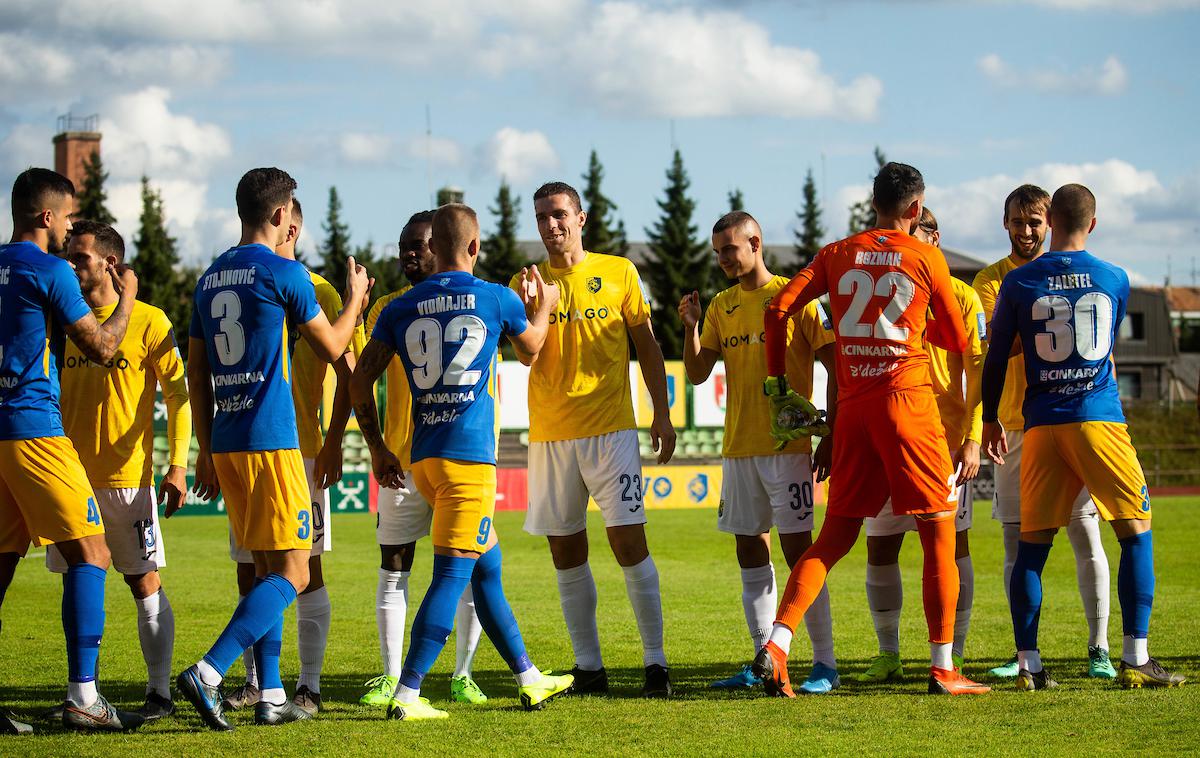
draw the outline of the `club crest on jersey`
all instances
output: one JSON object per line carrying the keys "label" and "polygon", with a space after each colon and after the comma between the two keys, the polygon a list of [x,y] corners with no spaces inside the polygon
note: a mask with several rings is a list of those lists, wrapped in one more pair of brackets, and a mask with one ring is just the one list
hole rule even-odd
{"label": "club crest on jersey", "polygon": [[586,286],[589,292],[595,294],[599,292],[602,286],[602,281],[600,277],[588,277],[586,281]]}
{"label": "club crest on jersey", "polygon": [[767,297],[762,302],[762,306],[763,312],[767,310],[773,298]]}
{"label": "club crest on jersey", "polygon": [[876,240],[879,244],[886,244],[887,242],[887,237],[885,236],[880,236],[876,238]]}

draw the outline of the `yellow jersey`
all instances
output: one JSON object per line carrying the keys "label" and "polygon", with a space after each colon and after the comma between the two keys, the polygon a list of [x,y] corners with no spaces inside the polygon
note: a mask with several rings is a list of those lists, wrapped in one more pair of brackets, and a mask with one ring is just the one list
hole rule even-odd
{"label": "yellow jersey", "polygon": [[[545,279],[559,284],[561,300],[552,315],[545,344],[530,370],[528,394],[531,442],[544,442],[591,437],[636,427],[629,377],[629,338],[626,330],[649,322],[650,308],[635,267],[626,258],[590,252],[576,265],[559,269],[544,261],[537,265]],[[509,283],[515,290],[521,286],[519,272]]]}
{"label": "yellow jersey", "polygon": [[[407,471],[410,467],[412,436],[413,431],[411,394],[402,361],[398,355],[389,362],[385,375],[386,401],[385,405],[383,434],[386,447],[399,458],[403,468]],[[410,290],[412,285],[408,285],[398,290],[379,298],[371,308],[366,321],[366,333],[370,335],[382,310],[392,301]]]}
{"label": "yellow jersey", "polygon": [[[963,354],[953,353],[931,344],[927,345],[930,363],[930,377],[948,443],[956,450],[968,439],[980,443],[982,435],[982,408],[981,385],[983,354],[982,340],[986,338],[986,318],[978,295],[972,287],[959,279],[951,277],[951,290],[961,312],[964,328],[968,338],[968,348]],[[966,378],[965,389],[963,385],[964,374]]]}
{"label": "yellow jersey", "polygon": [[[1024,359],[1020,352],[1008,359],[1005,382],[998,411],[998,420],[1006,430],[1020,431],[1024,429],[1024,422],[1022,409],[1026,386]],[[1009,255],[982,270],[974,279],[973,286],[978,295],[990,329],[990,325],[1001,283],[1007,274],[1018,267]]]}
{"label": "yellow jersey", "polygon": [[[323,446],[322,422],[320,416],[324,398],[324,384],[329,364],[317,356],[305,339],[300,338],[294,348],[291,367],[293,380],[292,391],[301,454],[304,459],[315,459]],[[337,290],[325,279],[317,273],[309,271],[317,301],[326,317],[331,323],[337,319],[342,309],[343,303]],[[365,339],[362,325],[357,325],[349,352],[360,353]]]}
{"label": "yellow jersey", "polygon": [[[156,385],[161,386],[167,409],[169,464],[186,467],[192,430],[185,366],[175,342],[170,321],[160,308],[135,300],[125,336],[113,358],[103,366],[89,361],[69,339],[65,345],[61,378],[61,404],[64,430],[76,449],[92,486],[111,489],[153,486],[153,428]],[[116,309],[116,303],[91,309],[100,323],[106,321]]]}
{"label": "yellow jersey", "polygon": [[[717,352],[725,363],[726,409],[722,456],[731,458],[789,453],[811,454],[811,438],[792,441],[782,450],[775,450],[775,441],[771,436],[770,400],[763,394],[763,382],[767,375],[764,327],[764,312],[772,299],[789,281],[787,277],[776,275],[762,287],[749,292],[738,284],[717,294],[707,308],[700,338],[701,347]],[[813,362],[818,349],[835,341],[828,318],[814,299],[788,322],[787,374],[789,386],[800,395],[811,399],[813,390]]]}

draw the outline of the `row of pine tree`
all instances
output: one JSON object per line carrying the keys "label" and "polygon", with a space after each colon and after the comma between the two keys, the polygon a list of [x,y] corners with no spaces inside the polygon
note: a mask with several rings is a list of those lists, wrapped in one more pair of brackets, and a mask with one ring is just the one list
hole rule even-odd
{"label": "row of pine tree", "polygon": [[[647,257],[640,271],[651,298],[654,322],[660,325],[656,332],[667,359],[680,358],[683,339],[677,324],[676,307],[683,293],[698,290],[704,302],[730,285],[716,263],[709,243],[693,219],[697,202],[689,195],[690,181],[679,149],[674,151],[663,196],[657,203],[661,215],[646,231]],[[163,198],[147,177],[142,177],[142,210],[130,260],[139,274],[139,299],[162,307],[175,326],[185,358],[193,290],[203,268],[182,265],[174,238],[168,233]],[[377,278],[373,296],[381,297],[405,284],[397,262],[384,259],[371,241],[355,247],[348,224],[342,218],[343,207],[336,187],[330,187],[317,253],[320,260],[303,262],[338,287],[345,279],[345,258],[352,254]],[[496,220],[494,228],[485,236],[476,275],[505,284],[517,270],[530,263],[517,237],[522,202],[503,178],[492,206],[488,209]],[[603,191],[604,168],[593,149],[583,181],[582,200],[588,217],[583,236],[584,249],[624,256],[631,250],[624,222],[617,216],[618,206]],[[812,169],[805,174],[791,260],[767,253],[767,267],[774,272],[791,275],[817,255],[826,234]],[[104,186],[108,176],[98,152],[85,165],[85,176],[79,197],[79,217],[114,224]],[[848,228],[851,233],[873,227],[875,220],[869,197],[851,206]],[[744,210],[744,197],[739,188],[728,193],[729,210]],[[874,157],[879,168],[887,161],[878,147]]]}

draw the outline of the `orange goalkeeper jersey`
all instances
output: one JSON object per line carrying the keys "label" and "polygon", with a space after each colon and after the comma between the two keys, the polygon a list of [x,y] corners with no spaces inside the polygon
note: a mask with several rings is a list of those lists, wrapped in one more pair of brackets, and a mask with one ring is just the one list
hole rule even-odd
{"label": "orange goalkeeper jersey", "polygon": [[930,386],[929,358],[923,343],[927,329],[927,313],[931,311],[936,322],[929,322],[928,338],[934,343],[958,354],[967,349],[967,336],[951,285],[949,271],[941,251],[897,230],[872,229],[824,247],[807,268],[798,273],[773,299],[765,317],[768,371],[773,377],[785,374],[786,318],[828,291],[836,340],[839,403],[880,396],[900,390]]}

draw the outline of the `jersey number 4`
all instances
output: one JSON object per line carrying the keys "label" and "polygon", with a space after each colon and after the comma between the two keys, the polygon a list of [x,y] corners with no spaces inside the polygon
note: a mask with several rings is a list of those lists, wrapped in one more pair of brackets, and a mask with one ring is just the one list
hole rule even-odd
{"label": "jersey number 4", "polygon": [[[445,385],[455,386],[474,385],[479,381],[482,371],[469,369],[471,365],[482,350],[486,339],[487,329],[483,321],[474,315],[461,315],[449,320],[444,329],[438,320],[430,318],[420,318],[411,323],[405,334],[405,343],[409,358],[413,365],[412,376],[413,385],[422,390],[432,389],[441,379]],[[460,343],[460,347],[444,370],[442,364],[443,343]]]}
{"label": "jersey number 4", "polygon": [[[903,342],[908,341],[909,328],[895,325],[896,320],[900,318],[912,303],[915,293],[915,286],[907,276],[899,272],[886,272],[876,280],[868,272],[858,269],[850,269],[843,274],[837,285],[839,295],[852,297],[851,302],[839,322],[838,334],[843,337],[867,338]],[[866,307],[873,296],[891,297],[889,301],[873,324],[862,322]]]}
{"label": "jersey number 4", "polygon": [[1044,361],[1058,363],[1067,360],[1075,351],[1085,361],[1097,361],[1107,357],[1112,347],[1113,303],[1107,295],[1099,292],[1087,292],[1073,306],[1067,298],[1059,295],[1049,295],[1038,298],[1032,305],[1031,316],[1033,321],[1045,321],[1045,331],[1037,334],[1034,339],[1037,355]]}

